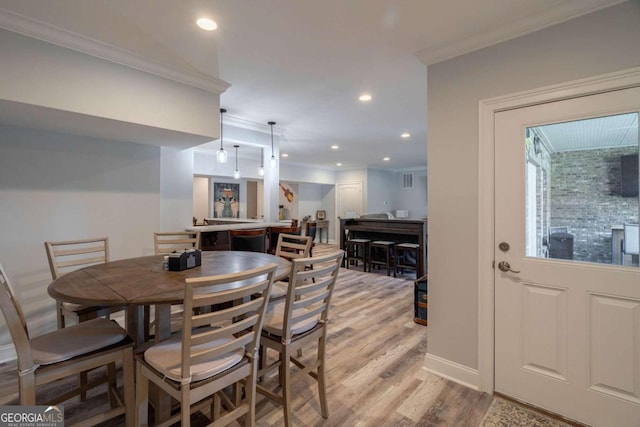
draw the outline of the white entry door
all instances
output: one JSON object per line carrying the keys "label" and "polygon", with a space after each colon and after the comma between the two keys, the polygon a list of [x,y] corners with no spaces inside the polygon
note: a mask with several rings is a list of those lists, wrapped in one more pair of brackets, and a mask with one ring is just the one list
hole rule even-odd
{"label": "white entry door", "polygon": [[355,181],[357,182],[338,183],[336,187],[337,188],[336,195],[337,200],[336,207],[336,213],[338,217],[345,218],[354,215],[354,217],[359,217],[362,213],[362,181]]}
{"label": "white entry door", "polygon": [[[640,272],[636,245],[631,244],[638,238],[638,112],[640,108],[640,88],[632,88],[496,113],[495,122],[495,390],[519,400],[594,426],[640,426]],[[632,234],[626,247],[623,236],[625,229]]]}

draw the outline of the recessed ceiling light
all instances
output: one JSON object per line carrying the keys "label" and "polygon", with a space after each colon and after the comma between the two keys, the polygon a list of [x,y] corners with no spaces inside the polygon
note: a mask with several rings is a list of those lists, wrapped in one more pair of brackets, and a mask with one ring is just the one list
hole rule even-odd
{"label": "recessed ceiling light", "polygon": [[286,157],[290,156],[286,153],[282,153],[282,157],[286,158]]}
{"label": "recessed ceiling light", "polygon": [[334,150],[340,149],[339,148],[339,146],[337,145],[332,145],[330,148]]}
{"label": "recessed ceiling light", "polygon": [[401,138],[410,138],[411,135],[409,134],[411,133],[405,132],[401,134]]}
{"label": "recessed ceiling light", "polygon": [[383,161],[389,161],[390,159],[390,157],[385,157],[384,156]]}
{"label": "recessed ceiling light", "polygon": [[198,26],[202,29],[207,31],[211,31],[216,30],[218,26],[216,22],[209,18],[199,18],[196,22]]}
{"label": "recessed ceiling light", "polygon": [[365,93],[361,95],[360,94],[359,100],[363,102],[367,102],[372,100],[372,95],[368,94],[369,93]]}
{"label": "recessed ceiling light", "polygon": [[336,166],[342,166],[342,163],[336,163]]}

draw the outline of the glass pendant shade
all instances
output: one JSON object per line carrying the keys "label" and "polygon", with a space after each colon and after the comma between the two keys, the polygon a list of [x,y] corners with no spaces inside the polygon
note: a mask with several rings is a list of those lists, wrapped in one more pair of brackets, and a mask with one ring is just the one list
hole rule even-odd
{"label": "glass pendant shade", "polygon": [[235,179],[239,179],[240,177],[240,173],[238,169],[238,149],[239,145],[234,145],[236,157],[235,162],[234,180]]}
{"label": "glass pendant shade", "polygon": [[218,163],[226,163],[228,158],[227,152],[224,150],[223,145],[223,115],[228,110],[221,108],[220,111],[220,149],[217,153],[217,159]]}
{"label": "glass pendant shade", "polygon": [[264,156],[263,149],[261,146],[260,151],[261,149],[260,156],[260,166],[258,172],[259,176],[263,177],[265,173],[264,168]]}
{"label": "glass pendant shade", "polygon": [[221,147],[219,151],[217,153],[217,159],[218,163],[226,163],[228,158],[228,155],[226,151]]}
{"label": "glass pendant shade", "polygon": [[277,164],[277,161],[274,154],[274,150],[273,133],[273,126],[277,123],[275,122],[271,121],[267,123],[270,125],[271,131],[271,147],[272,155],[270,159],[270,165],[272,169],[276,168]]}

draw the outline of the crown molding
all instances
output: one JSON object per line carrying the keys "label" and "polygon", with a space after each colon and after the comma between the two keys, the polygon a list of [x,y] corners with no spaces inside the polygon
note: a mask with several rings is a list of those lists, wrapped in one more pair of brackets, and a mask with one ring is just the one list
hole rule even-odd
{"label": "crown molding", "polygon": [[596,0],[583,1],[577,8],[573,5],[567,5],[549,9],[542,13],[521,19],[508,24],[497,26],[494,30],[481,34],[475,34],[455,42],[426,48],[415,54],[427,66],[440,62],[483,48],[516,38],[590,13],[622,3],[628,0],[608,0],[604,2]]}
{"label": "crown molding", "polygon": [[[224,124],[227,125],[243,129],[255,131],[270,134],[271,127],[266,123],[261,123],[252,121],[235,116],[224,114]],[[281,127],[275,124],[273,128],[275,136],[282,136],[285,132],[285,128]]]}
{"label": "crown molding", "polygon": [[217,78],[200,74],[184,72],[166,66],[129,51],[71,31],[4,9],[0,7],[0,28],[4,29],[66,48],[145,72],[216,94],[221,94],[231,85],[227,82]]}

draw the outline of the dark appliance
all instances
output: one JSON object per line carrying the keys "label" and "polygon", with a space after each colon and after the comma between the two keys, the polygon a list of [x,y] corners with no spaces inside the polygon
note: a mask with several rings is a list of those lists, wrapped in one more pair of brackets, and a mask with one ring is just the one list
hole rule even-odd
{"label": "dark appliance", "polygon": [[638,154],[634,154],[630,155],[625,155],[620,157],[621,173],[621,183],[620,192],[623,197],[634,197],[638,195],[639,186],[638,185],[639,178],[638,173]]}
{"label": "dark appliance", "polygon": [[558,232],[549,235],[549,258],[564,259],[573,259],[573,247],[574,237],[572,234],[564,232]]}

